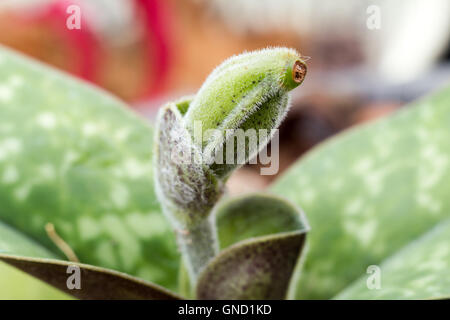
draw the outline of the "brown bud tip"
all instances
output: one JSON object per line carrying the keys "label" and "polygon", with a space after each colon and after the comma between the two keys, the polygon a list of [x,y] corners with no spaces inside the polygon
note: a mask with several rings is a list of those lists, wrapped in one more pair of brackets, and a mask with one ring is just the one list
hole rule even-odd
{"label": "brown bud tip", "polygon": [[295,62],[292,71],[293,75],[292,73],[293,80],[297,83],[301,83],[304,79],[306,75],[307,70],[306,65],[299,60],[298,60],[296,61]]}

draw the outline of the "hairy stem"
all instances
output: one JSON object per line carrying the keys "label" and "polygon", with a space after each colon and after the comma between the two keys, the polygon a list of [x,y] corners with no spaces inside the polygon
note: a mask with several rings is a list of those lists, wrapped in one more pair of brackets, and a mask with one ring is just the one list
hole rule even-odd
{"label": "hairy stem", "polygon": [[218,252],[218,244],[214,220],[212,216],[211,216],[203,220],[198,224],[178,233],[178,240],[190,278],[192,284],[194,284],[199,274],[206,265]]}

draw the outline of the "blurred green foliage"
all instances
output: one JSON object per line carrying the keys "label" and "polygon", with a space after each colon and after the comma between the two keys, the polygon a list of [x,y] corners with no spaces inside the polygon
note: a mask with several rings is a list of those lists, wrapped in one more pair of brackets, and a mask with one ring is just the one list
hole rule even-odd
{"label": "blurred green foliage", "polygon": [[[308,252],[297,291],[297,298],[331,298],[350,283],[364,273],[369,265],[380,264],[383,260],[423,234],[445,219],[450,217],[450,142],[450,86],[407,107],[392,116],[369,124],[351,129],[315,148],[295,165],[273,185],[272,191],[289,199],[303,208],[307,214],[311,227]],[[411,267],[405,264],[405,270]],[[450,266],[450,259],[445,263]]]}

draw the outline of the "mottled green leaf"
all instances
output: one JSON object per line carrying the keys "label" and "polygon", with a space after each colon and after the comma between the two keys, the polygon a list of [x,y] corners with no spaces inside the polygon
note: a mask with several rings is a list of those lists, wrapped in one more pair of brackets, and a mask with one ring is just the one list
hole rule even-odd
{"label": "mottled green leaf", "polygon": [[29,236],[56,255],[63,256],[47,235],[44,227],[48,223],[52,223],[60,237],[66,241],[82,262],[122,271],[171,288],[176,285],[178,258],[174,236],[161,212],[154,193],[151,154],[153,137],[151,128],[141,119],[128,110],[124,104],[100,90],[3,48],[0,49],[0,220]]}
{"label": "mottled green leaf", "polygon": [[346,289],[335,298],[338,299],[450,299],[450,220],[442,223],[383,262],[380,266],[380,288],[370,290],[366,283],[370,275],[364,276]]}
{"label": "mottled green leaf", "polygon": [[222,250],[207,266],[200,276],[197,285],[197,297],[202,299],[286,299],[292,274],[299,260],[304,244],[308,225],[300,210],[284,200],[273,196],[261,194],[254,194],[223,201],[216,210],[219,237]]}
{"label": "mottled green leaf", "polygon": [[302,159],[274,184],[272,189],[275,193],[285,196],[303,208],[308,215],[312,230],[309,239],[309,249],[302,272],[297,298],[330,298],[363,273],[369,265],[377,264],[428,230],[440,221],[450,216],[450,161],[450,88],[447,88],[407,107],[390,117],[348,131],[316,148]]}
{"label": "mottled green leaf", "polygon": [[[174,294],[161,287],[137,278],[115,271],[83,264],[60,260],[55,259],[56,256],[31,239],[0,222],[0,260],[9,264],[53,286],[66,293],[82,299],[177,299],[178,297]],[[69,267],[77,266],[80,270],[80,280],[81,288],[70,290],[67,285],[68,278],[73,274],[73,270],[67,272]],[[6,291],[13,289],[17,284],[11,282],[12,288],[7,287],[2,289]]]}

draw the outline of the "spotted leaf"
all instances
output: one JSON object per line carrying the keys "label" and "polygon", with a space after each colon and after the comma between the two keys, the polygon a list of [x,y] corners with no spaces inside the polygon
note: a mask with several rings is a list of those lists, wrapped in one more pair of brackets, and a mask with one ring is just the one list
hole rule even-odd
{"label": "spotted leaf", "polygon": [[339,294],[335,299],[450,299],[450,279],[449,275],[450,265],[450,219],[440,224],[424,235],[381,263],[379,269],[369,270],[367,274],[362,277]]}
{"label": "spotted leaf", "polygon": [[369,265],[380,263],[386,258],[427,231],[439,222],[450,217],[450,200],[448,196],[450,189],[450,86],[407,107],[390,117],[352,129],[320,145],[305,156],[274,184],[271,191],[286,197],[303,208],[308,214],[312,230],[309,240],[310,249],[300,279],[297,298],[330,298],[363,273]]}
{"label": "spotted leaf", "polygon": [[60,258],[66,258],[45,230],[47,223],[54,224],[56,232],[68,245],[82,262],[121,271],[171,288],[175,285],[178,266],[178,256],[174,236],[162,214],[154,193],[151,157],[152,153],[153,132],[147,123],[128,110],[125,104],[99,89],[4,48],[0,49],[0,220],[29,237]]}

